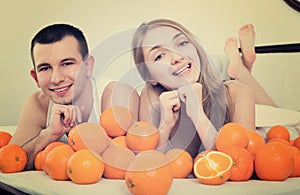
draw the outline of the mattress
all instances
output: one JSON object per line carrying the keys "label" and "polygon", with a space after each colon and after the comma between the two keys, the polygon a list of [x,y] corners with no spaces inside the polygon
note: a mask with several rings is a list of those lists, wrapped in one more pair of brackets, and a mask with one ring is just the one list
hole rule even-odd
{"label": "mattress", "polygon": [[[70,181],[56,181],[51,179],[44,173],[40,171],[26,171],[26,172],[7,174],[0,174],[0,180],[1,182],[28,194],[76,194],[100,194],[123,195],[129,195],[130,193],[127,188],[124,180],[114,180],[102,178],[97,184],[82,185],[76,184]],[[168,195],[182,195],[201,194],[205,195],[226,194],[265,194],[300,194],[300,178],[290,178],[282,182],[275,182],[254,180],[250,180],[246,182],[231,182],[229,181],[221,185],[215,186],[201,184],[195,179],[174,179]]]}
{"label": "mattress", "polygon": [[[18,173],[14,173],[8,174],[0,173],[0,186],[1,188],[16,194],[20,194],[24,193],[31,194],[111,194],[116,195],[131,194],[127,188],[124,180],[115,180],[102,178],[100,181],[94,184],[84,185],[75,184],[71,181],[57,181],[50,179],[43,171],[25,171]],[[295,178],[289,178],[282,182],[254,180],[251,180],[244,182],[236,182],[228,181],[224,184],[215,186],[200,184],[195,178],[181,179],[174,179],[168,195],[197,194],[203,194],[207,195],[212,194],[289,194],[300,194],[300,177]],[[266,133],[270,126],[281,124],[287,126],[290,131],[291,139],[293,139],[299,135],[300,112],[266,106],[262,105],[256,105],[256,121],[259,131]],[[0,130],[10,132],[12,135],[17,126],[0,126]]]}

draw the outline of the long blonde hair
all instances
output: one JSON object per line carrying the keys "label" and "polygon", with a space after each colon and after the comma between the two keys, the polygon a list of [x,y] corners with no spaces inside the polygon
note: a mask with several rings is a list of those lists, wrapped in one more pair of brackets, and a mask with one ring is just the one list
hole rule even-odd
{"label": "long blonde hair", "polygon": [[147,32],[151,29],[161,26],[165,26],[173,28],[178,30],[184,34],[195,47],[197,51],[200,61],[200,73],[198,81],[202,86],[202,97],[203,107],[204,111],[215,127],[218,131],[222,125],[230,120],[226,103],[226,94],[224,85],[222,81],[222,77],[217,68],[214,61],[210,56],[203,46],[201,46],[194,35],[182,25],[174,21],[166,19],[156,19],[158,20],[153,20],[147,23],[144,23],[139,26],[134,34],[132,42],[133,56],[137,69],[144,81],[148,81],[151,77],[144,60],[144,57],[142,47],[142,42]]}

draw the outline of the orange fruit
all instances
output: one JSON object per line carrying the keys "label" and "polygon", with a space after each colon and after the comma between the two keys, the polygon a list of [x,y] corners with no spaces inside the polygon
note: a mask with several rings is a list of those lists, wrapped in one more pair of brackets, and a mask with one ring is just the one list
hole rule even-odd
{"label": "orange fruit", "polygon": [[288,176],[291,177],[299,177],[300,175],[300,150],[294,146],[288,146],[289,149],[293,155],[294,163],[294,167],[290,175]]}
{"label": "orange fruit", "polygon": [[110,139],[107,135],[103,128],[98,125],[95,124],[90,122],[85,122],[78,125],[77,125],[71,129],[68,135],[68,141],[69,145],[71,145],[74,150],[77,151],[83,149],[89,149],[94,151],[100,154],[108,147]]}
{"label": "orange fruit", "polygon": [[145,151],[139,153],[132,162],[129,166],[125,176],[125,180],[127,188],[132,194],[153,195],[166,195],[170,189],[173,181],[173,177],[170,168],[167,164],[167,160],[165,155],[158,151],[153,150]]}
{"label": "orange fruit", "polygon": [[249,138],[247,133],[247,129],[245,128],[241,125],[237,123],[235,123],[231,122],[233,123],[228,123],[223,126],[218,133],[215,143],[218,151],[223,151],[226,147],[230,147],[235,146],[245,148],[247,147],[249,142]]}
{"label": "orange fruit", "polygon": [[133,116],[131,112],[125,107],[119,106],[113,106],[109,108],[103,111],[103,112],[100,116],[100,124],[104,129],[110,137],[115,137],[123,135],[125,135],[128,128],[132,125],[133,121]]}
{"label": "orange fruit", "polygon": [[297,147],[300,151],[300,136],[298,136],[298,137],[294,139],[293,146]]}
{"label": "orange fruit", "polygon": [[12,137],[12,135],[10,133],[2,131],[0,131],[0,148],[1,148],[9,143],[9,142]]}
{"label": "orange fruit", "polygon": [[194,164],[198,159],[203,157],[208,153],[212,151],[215,151],[213,150],[209,150],[211,149],[200,152],[194,159],[193,162]]}
{"label": "orange fruit", "polygon": [[250,130],[247,129],[248,136],[249,140],[248,146],[246,148],[254,157],[255,155],[260,148],[265,144],[264,138],[258,133],[254,131]]}
{"label": "orange fruit", "polygon": [[190,154],[186,151],[182,149],[176,148],[170,150],[165,154],[168,162],[168,166],[170,166],[171,170],[172,173],[174,178],[187,178],[192,171],[193,167],[193,160]]}
{"label": "orange fruit", "polygon": [[117,137],[116,137],[111,140],[113,145],[114,144],[115,144],[121,147],[129,149],[128,148],[126,142],[126,136],[119,136]]}
{"label": "orange fruit", "polygon": [[253,173],[254,168],[254,164],[252,155],[251,154],[247,149],[239,147],[229,147],[231,148],[227,148],[223,151],[227,154],[232,158],[233,162],[233,166],[230,178],[229,179],[229,180],[234,181],[245,181],[249,180]]}
{"label": "orange fruit", "polygon": [[276,126],[272,126],[268,131],[266,137],[266,139],[267,143],[270,139],[277,138],[281,138],[287,140],[289,143],[290,139],[290,135],[289,132],[287,128],[281,125],[274,125]]}
{"label": "orange fruit", "polygon": [[148,122],[144,121],[138,121],[133,124],[128,130],[126,136],[126,143],[128,147],[129,148],[134,151],[137,152],[149,150],[154,150],[158,146],[159,140],[159,132],[157,128],[155,126]]}
{"label": "orange fruit", "polygon": [[45,160],[45,171],[52,179],[57,180],[68,180],[69,178],[67,172],[67,163],[69,159],[75,151],[73,150],[71,146],[64,144],[66,145],[61,145],[54,148],[50,151]]}
{"label": "orange fruit", "polygon": [[228,155],[222,152],[218,151],[208,151],[204,156],[199,158],[195,161],[193,169],[195,177],[197,178],[200,183],[211,185],[219,185],[224,183],[230,178],[233,165],[233,161],[231,157]]}
{"label": "orange fruit", "polygon": [[288,178],[293,169],[294,163],[293,157],[291,153],[288,148],[288,146],[282,143],[278,142],[273,142],[265,144],[256,154],[255,159],[255,166],[254,164],[256,174],[261,180],[276,181],[282,181]]}
{"label": "orange fruit", "polygon": [[63,142],[61,142],[55,141],[57,142],[53,142],[47,145],[43,151],[41,155],[41,167],[44,172],[45,170],[45,161],[47,156],[51,150],[58,146],[63,145],[67,145]]}
{"label": "orange fruit", "polygon": [[266,142],[269,143],[274,142],[278,142],[282,143],[286,145],[290,145],[290,142],[285,139],[281,138],[274,138],[270,139]]}
{"label": "orange fruit", "polygon": [[135,156],[135,154],[131,150],[115,145],[111,145],[103,152],[102,156],[104,163],[104,171],[103,176],[109,179],[124,179],[126,171],[129,165],[133,160]]}
{"label": "orange fruit", "polygon": [[27,163],[27,154],[25,150],[20,146],[15,144],[7,144],[0,149],[0,171],[3,173],[12,173],[19,172],[23,171]]}
{"label": "orange fruit", "polygon": [[37,171],[42,171],[42,163],[41,159],[43,151],[42,149],[41,151],[39,151],[36,155],[34,159],[34,166]]}
{"label": "orange fruit", "polygon": [[101,156],[95,152],[91,150],[86,149],[82,149],[82,150],[75,152],[69,159],[67,163],[67,172],[68,176],[74,183],[79,184],[88,184],[97,183],[101,178],[103,174],[104,168],[104,164],[102,160],[101,161]]}

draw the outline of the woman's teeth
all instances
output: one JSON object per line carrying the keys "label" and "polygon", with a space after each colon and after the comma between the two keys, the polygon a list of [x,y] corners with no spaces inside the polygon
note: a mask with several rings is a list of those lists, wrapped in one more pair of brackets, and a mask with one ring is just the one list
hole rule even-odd
{"label": "woman's teeth", "polygon": [[186,72],[190,67],[191,69],[191,64],[190,63],[188,64],[177,71],[173,72],[172,75],[177,76],[182,73]]}
{"label": "woman's teeth", "polygon": [[67,87],[63,88],[59,89],[53,91],[57,92],[61,92],[67,90]]}

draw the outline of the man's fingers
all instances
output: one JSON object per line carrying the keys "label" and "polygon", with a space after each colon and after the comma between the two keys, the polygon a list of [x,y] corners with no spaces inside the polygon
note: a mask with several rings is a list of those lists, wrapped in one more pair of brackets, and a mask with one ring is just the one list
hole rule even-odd
{"label": "man's fingers", "polygon": [[81,123],[82,121],[82,115],[79,107],[77,106],[75,106],[76,114],[76,119],[78,123]]}

